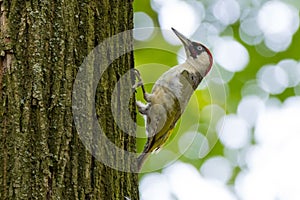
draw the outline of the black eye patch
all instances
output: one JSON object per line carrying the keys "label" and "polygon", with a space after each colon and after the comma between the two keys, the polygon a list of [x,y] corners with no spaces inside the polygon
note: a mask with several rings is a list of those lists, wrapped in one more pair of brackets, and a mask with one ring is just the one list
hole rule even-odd
{"label": "black eye patch", "polygon": [[204,51],[205,51],[202,45],[201,45],[197,43],[193,43],[191,44],[193,45],[189,46],[189,50],[191,54],[191,55],[194,59]]}

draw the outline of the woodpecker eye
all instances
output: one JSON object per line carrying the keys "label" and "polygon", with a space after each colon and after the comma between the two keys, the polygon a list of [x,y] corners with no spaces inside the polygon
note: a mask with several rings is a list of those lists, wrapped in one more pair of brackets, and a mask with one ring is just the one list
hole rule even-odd
{"label": "woodpecker eye", "polygon": [[202,46],[197,46],[197,50],[201,51],[202,50]]}

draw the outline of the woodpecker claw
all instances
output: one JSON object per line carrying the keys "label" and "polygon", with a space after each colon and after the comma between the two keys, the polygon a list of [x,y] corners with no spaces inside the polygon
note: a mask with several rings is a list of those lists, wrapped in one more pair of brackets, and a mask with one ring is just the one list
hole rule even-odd
{"label": "woodpecker claw", "polygon": [[148,106],[139,101],[136,101],[136,105],[138,109],[139,112],[143,115],[147,115]]}
{"label": "woodpecker claw", "polygon": [[135,89],[139,87],[143,88],[142,89],[144,99],[148,102],[150,102],[151,95],[147,93],[146,93],[142,79],[140,73],[137,69],[133,69],[136,77],[138,80],[139,81],[135,83],[132,88]]}
{"label": "woodpecker claw", "polygon": [[135,83],[132,87],[134,89],[135,89],[143,85],[143,84],[139,71],[136,69],[134,69],[134,71],[135,75],[138,80],[139,81]]}
{"label": "woodpecker claw", "polygon": [[135,89],[143,85],[144,84],[140,81],[138,82],[136,82],[132,87],[132,89]]}

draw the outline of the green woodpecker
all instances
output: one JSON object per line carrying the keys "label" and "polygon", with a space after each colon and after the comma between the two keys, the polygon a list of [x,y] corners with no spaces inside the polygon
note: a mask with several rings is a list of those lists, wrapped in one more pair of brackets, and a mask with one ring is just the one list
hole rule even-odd
{"label": "green woodpecker", "polygon": [[146,93],[139,71],[135,70],[138,81],[133,87],[135,89],[140,86],[141,86],[143,92],[143,96],[147,104],[137,101],[136,104],[139,112],[145,116],[146,131],[148,136],[147,142],[142,153],[138,159],[138,169],[140,170],[145,160],[150,153],[162,147],[169,137],[176,123],[185,109],[188,102],[194,91],[210,70],[212,66],[213,60],[212,55],[206,46],[200,43],[189,40],[183,35],[173,28],[172,29],[183,44],[185,49],[187,60],[183,63],[173,67],[164,73],[154,84],[151,94]]}

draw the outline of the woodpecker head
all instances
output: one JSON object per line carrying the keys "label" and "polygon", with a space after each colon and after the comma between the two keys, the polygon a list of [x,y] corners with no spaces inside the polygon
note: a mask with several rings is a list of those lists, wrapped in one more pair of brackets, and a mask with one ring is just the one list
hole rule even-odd
{"label": "woodpecker head", "polygon": [[191,64],[202,72],[202,70],[204,74],[201,74],[204,76],[209,72],[212,66],[213,62],[212,54],[211,53],[208,49],[207,47],[200,43],[192,41],[188,39],[183,35],[173,28],[172,29],[179,39],[180,39],[184,46],[187,57],[187,62]]}

